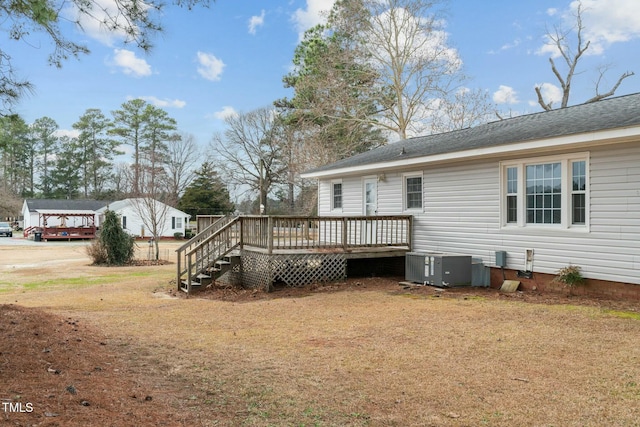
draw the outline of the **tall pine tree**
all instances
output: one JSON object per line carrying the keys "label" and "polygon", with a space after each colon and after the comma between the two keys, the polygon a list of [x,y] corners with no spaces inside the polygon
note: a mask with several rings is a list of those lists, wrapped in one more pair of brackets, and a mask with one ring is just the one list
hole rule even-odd
{"label": "tall pine tree", "polygon": [[214,169],[213,164],[209,162],[205,162],[197,172],[196,170],[196,176],[192,183],[187,187],[184,194],[178,203],[178,208],[189,214],[193,217],[197,215],[213,215],[228,214],[236,208],[230,199],[228,190]]}

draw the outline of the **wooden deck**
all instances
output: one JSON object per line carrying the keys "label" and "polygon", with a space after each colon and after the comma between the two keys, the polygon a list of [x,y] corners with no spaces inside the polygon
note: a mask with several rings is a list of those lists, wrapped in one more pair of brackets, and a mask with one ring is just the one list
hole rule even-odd
{"label": "wooden deck", "polygon": [[[95,225],[95,213],[49,213],[39,213],[39,225],[24,230],[25,237],[30,238],[34,237],[39,232],[41,241],[56,240],[63,240],[92,239],[96,237],[97,229]],[[58,225],[52,225],[53,222]]]}
{"label": "wooden deck", "polygon": [[[237,217],[225,217],[213,223],[177,250],[177,282],[179,288],[190,293],[193,286],[198,286],[197,279],[221,259],[233,251],[254,253],[254,261],[262,266],[271,265],[258,257],[262,256],[278,258],[282,273],[282,265],[287,264],[286,257],[297,260],[298,269],[301,262],[316,265],[316,270],[319,261],[310,259],[332,254],[341,259],[376,258],[404,256],[411,248],[412,216],[355,216],[333,217],[271,216],[241,216]],[[305,255],[308,260],[300,261]]]}

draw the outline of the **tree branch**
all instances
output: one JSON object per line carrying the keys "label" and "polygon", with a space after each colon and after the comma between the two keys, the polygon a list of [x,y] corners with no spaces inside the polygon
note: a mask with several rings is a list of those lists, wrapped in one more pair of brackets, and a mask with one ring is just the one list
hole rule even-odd
{"label": "tree branch", "polygon": [[607,92],[603,94],[598,94],[585,102],[586,103],[591,103],[613,96],[615,92],[621,84],[623,80],[634,75],[634,72],[624,72],[620,77],[616,83],[612,88],[612,89]]}

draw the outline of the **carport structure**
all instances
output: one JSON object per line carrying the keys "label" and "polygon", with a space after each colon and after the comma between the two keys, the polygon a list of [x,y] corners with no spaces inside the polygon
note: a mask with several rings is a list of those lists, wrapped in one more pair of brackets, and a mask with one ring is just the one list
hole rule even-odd
{"label": "carport structure", "polygon": [[[45,212],[39,212],[40,224],[36,231],[41,233],[41,239],[45,241],[53,240],[95,239],[97,228],[95,222],[95,212],[91,211],[70,213],[66,212],[53,212],[47,211]],[[53,223],[51,219],[55,219],[56,225],[48,225]]]}
{"label": "carport structure", "polygon": [[91,239],[95,237],[99,222],[99,216],[96,211],[110,202],[84,199],[78,200],[52,199],[26,199],[23,206],[24,232],[24,237],[43,240],[60,240]]}

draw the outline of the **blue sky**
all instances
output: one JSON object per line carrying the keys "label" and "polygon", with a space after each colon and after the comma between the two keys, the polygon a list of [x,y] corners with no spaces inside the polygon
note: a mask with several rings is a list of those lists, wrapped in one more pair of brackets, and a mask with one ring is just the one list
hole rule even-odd
{"label": "blue sky", "polygon": [[[30,36],[26,43],[3,42],[3,48],[10,52],[13,64],[19,74],[33,82],[36,92],[25,98],[15,109],[29,124],[39,117],[48,116],[56,120],[63,133],[72,129],[72,125],[89,108],[99,108],[107,115],[129,99],[141,98],[164,109],[177,120],[180,130],[194,135],[201,146],[207,145],[213,133],[224,129],[223,117],[228,113],[246,111],[270,105],[274,100],[292,94],[282,86],[282,78],[290,69],[294,50],[303,30],[321,21],[321,11],[330,9],[333,0],[218,0],[209,8],[197,8],[192,11],[171,7],[166,10],[162,20],[166,31],[154,38],[155,48],[148,54],[130,45],[123,45],[117,36],[101,34],[89,28],[83,34],[71,25],[62,28],[66,33],[85,42],[92,54],[66,61],[61,69],[47,66],[47,58],[52,48],[42,37]],[[466,85],[488,91],[501,111],[517,114],[542,111],[535,101],[534,84],[557,84],[548,64],[549,53],[544,50],[544,28],[563,23],[576,3],[564,0],[490,0],[451,0],[446,18],[446,29],[450,46],[458,50],[466,74],[473,78]],[[640,92],[640,0],[583,0],[585,28],[592,44],[574,84],[572,103],[579,103],[592,96],[598,66],[609,64],[603,89],[611,86],[624,71],[634,71],[639,74],[624,81],[616,95]]]}

